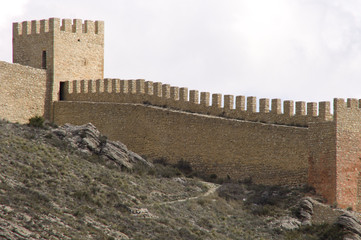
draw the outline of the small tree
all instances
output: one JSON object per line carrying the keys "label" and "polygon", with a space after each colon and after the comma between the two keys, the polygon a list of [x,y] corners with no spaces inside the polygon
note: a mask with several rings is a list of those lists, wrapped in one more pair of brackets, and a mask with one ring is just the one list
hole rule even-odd
{"label": "small tree", "polygon": [[44,125],[45,119],[43,117],[39,116],[35,116],[29,119],[29,126],[40,128],[44,127]]}

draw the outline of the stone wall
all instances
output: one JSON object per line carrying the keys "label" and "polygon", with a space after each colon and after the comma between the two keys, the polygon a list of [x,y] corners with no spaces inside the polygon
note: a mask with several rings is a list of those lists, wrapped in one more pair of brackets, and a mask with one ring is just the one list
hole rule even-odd
{"label": "stone wall", "polygon": [[54,77],[57,82],[69,80],[94,79],[103,79],[104,71],[104,23],[101,21],[94,21],[96,22],[86,20],[83,25],[82,20],[74,19],[76,20],[64,19],[62,21],[62,27],[59,26],[61,20],[57,19],[57,27],[59,28],[54,37],[54,66],[55,70]]}
{"label": "stone wall", "polygon": [[189,90],[184,87],[180,88],[158,82],[154,83],[140,79],[134,80],[104,79],[105,80],[73,81],[65,82],[63,91],[64,93],[64,100],[71,101],[115,102],[122,103],[142,103],[170,108],[190,112],[238,119],[256,122],[271,123],[294,126],[307,126],[311,122],[325,122],[332,121],[332,116],[330,112],[330,102],[309,102],[307,103],[302,101],[296,102],[289,100],[283,102],[283,110],[281,99],[271,99],[264,98],[259,100],[258,107],[256,97],[239,96],[216,94],[211,94],[208,92],[200,92],[197,90]]}
{"label": "stone wall", "polygon": [[[50,119],[51,105],[52,100],[53,76],[54,71],[52,58],[54,58],[53,38],[54,34],[54,21],[42,20],[41,23],[34,21],[31,22],[27,21],[20,23],[13,23],[13,63],[15,63],[40,69],[47,69],[47,80],[46,84],[48,90],[45,94],[46,102],[45,100],[44,115],[47,119]],[[44,50],[46,53],[46,59],[45,66],[43,66],[43,61],[42,56]]]}
{"label": "stone wall", "polygon": [[328,203],[332,204],[336,203],[336,167],[337,169],[336,160],[336,129],[335,122],[326,122],[322,123],[314,123],[310,124],[308,132],[309,156],[309,166],[308,177],[309,185],[315,187],[317,193],[321,195],[326,199]]}
{"label": "stone wall", "polygon": [[336,176],[337,182],[336,189],[337,197],[336,201],[340,207],[344,208],[351,207],[356,210],[361,211],[361,179],[360,175],[361,167],[361,110],[359,107],[359,100],[355,99],[348,99],[347,105],[343,99],[335,99],[335,108],[336,140]]}
{"label": "stone wall", "polygon": [[13,122],[26,123],[30,117],[37,115],[42,116],[44,112],[46,85],[46,74],[45,70],[37,69],[17,64],[12,64],[0,61],[0,118],[3,118]]}
{"label": "stone wall", "polygon": [[121,140],[134,150],[151,158],[165,157],[174,163],[181,159],[191,162],[195,168],[209,174],[214,173],[222,177],[230,176],[231,178],[242,179],[250,176],[259,183],[276,184],[291,184],[308,182],[312,186],[331,204],[337,204],[342,207],[361,210],[361,178],[359,174],[361,153],[359,149],[361,145],[361,112],[359,100],[348,99],[347,105],[343,99],[334,99],[334,117],[330,112],[330,102],[311,103],[287,101],[282,102],[278,99],[260,99],[257,107],[256,97],[250,97],[214,94],[171,86],[167,84],[148,82],[141,79],[135,80],[106,79],[93,81],[73,81],[64,83],[64,101],[56,104],[55,121],[62,124],[66,122],[80,124],[92,122],[113,139]]}
{"label": "stone wall", "polygon": [[361,165],[361,111],[358,99],[347,99],[347,105],[344,99],[334,99],[334,121],[325,123],[314,123],[309,126],[309,143],[310,147],[309,160],[309,183],[316,188],[317,192],[323,196],[331,204],[336,204],[342,208],[352,207],[354,210],[361,211],[361,179],[360,175]]}
{"label": "stone wall", "polygon": [[95,79],[102,79],[104,71],[104,22],[100,21],[84,21],[77,19],[72,20],[66,19],[51,18],[47,20],[35,21],[27,21],[13,24],[13,62],[28,66],[47,69],[47,88],[45,112],[45,117],[50,120],[51,118],[51,106],[53,101],[59,100],[59,83],[66,80]]}
{"label": "stone wall", "polygon": [[307,182],[308,161],[307,128],[257,123],[219,117],[184,112],[163,108],[138,104],[101,103],[89,102],[73,102],[61,101],[54,104],[54,121],[59,125],[67,123],[80,124],[91,122],[112,140],[119,140],[126,144],[130,149],[151,159],[164,157],[173,164],[182,159],[191,163],[194,168],[206,174],[216,174],[220,177],[230,177],[234,179],[243,179],[251,176],[255,183],[272,184],[303,184]]}

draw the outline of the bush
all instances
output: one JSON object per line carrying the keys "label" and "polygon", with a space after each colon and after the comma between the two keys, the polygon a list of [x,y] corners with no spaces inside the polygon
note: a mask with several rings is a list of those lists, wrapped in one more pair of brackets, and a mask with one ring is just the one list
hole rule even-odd
{"label": "bush", "polygon": [[277,208],[275,206],[269,205],[255,205],[251,208],[251,212],[253,215],[260,216],[276,216],[277,214]]}
{"label": "bush", "polygon": [[247,191],[244,185],[240,184],[228,183],[224,184],[218,189],[218,196],[227,200],[242,200],[248,197],[245,192]]}
{"label": "bush", "polygon": [[172,166],[155,165],[156,176],[166,178],[170,178],[182,176],[182,174],[179,169],[175,168]]}
{"label": "bush", "polygon": [[192,172],[192,168],[190,163],[189,162],[182,159],[180,160],[179,160],[175,166],[175,167],[181,171],[186,174],[190,174]]}
{"label": "bush", "polygon": [[29,126],[40,128],[43,128],[44,126],[45,119],[43,117],[39,116],[35,116],[29,119]]}
{"label": "bush", "polygon": [[210,177],[210,179],[214,180],[217,179],[217,175],[215,174],[211,174]]}
{"label": "bush", "polygon": [[305,185],[301,188],[301,190],[303,193],[307,193],[316,194],[316,191],[314,187],[310,185],[307,184]]}
{"label": "bush", "polygon": [[165,166],[169,165],[168,162],[168,160],[166,158],[162,157],[158,158],[157,158],[153,160],[154,165],[155,164],[159,164]]}

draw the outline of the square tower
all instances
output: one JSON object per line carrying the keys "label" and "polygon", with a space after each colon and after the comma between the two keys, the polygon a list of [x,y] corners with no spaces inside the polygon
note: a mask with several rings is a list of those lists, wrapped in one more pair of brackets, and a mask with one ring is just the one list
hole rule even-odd
{"label": "square tower", "polygon": [[47,119],[51,120],[51,110],[53,102],[59,100],[60,81],[91,79],[103,79],[104,75],[104,21],[84,21],[77,19],[72,20],[70,19],[49,18],[51,19],[38,21],[36,20],[19,23],[13,23],[13,62],[37,68],[47,69],[47,85],[44,116]]}

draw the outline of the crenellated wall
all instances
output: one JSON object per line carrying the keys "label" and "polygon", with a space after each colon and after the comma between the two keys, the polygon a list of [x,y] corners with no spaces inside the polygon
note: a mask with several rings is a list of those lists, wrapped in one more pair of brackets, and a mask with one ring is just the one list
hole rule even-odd
{"label": "crenellated wall", "polygon": [[142,79],[134,80],[105,79],[103,80],[93,80],[69,81],[64,83],[63,100],[70,101],[116,102],[121,103],[142,103],[158,106],[162,106],[183,111],[210,115],[257,122],[278,124],[296,126],[308,126],[310,122],[326,122],[331,121],[333,117],[330,112],[330,102],[322,102],[318,103],[312,102],[307,103],[305,102],[284,101],[282,110],[282,101],[279,99],[260,99],[258,107],[256,97],[235,96],[231,95],[213,94],[212,95],[208,92],[200,92],[196,90],[188,90],[188,88],[181,88],[158,82],[153,83]]}
{"label": "crenellated wall", "polygon": [[228,176],[234,179],[242,179],[251,176],[257,183],[268,184],[296,184],[309,183],[331,204],[337,203],[341,207],[361,210],[361,177],[359,173],[361,169],[361,100],[348,99],[347,103],[342,99],[334,99],[334,116],[330,112],[330,102],[310,103],[303,102],[283,101],[279,99],[260,99],[258,105],[255,97],[213,94],[171,86],[167,84],[149,82],[141,79],[135,80],[106,79],[94,80],[67,81],[63,85],[63,100],[55,104],[55,121],[60,124],[68,122],[79,124],[92,122],[111,138],[122,141],[135,151],[152,158],[165,157],[174,163],[181,159],[187,160],[198,170],[208,174],[214,173],[222,177]]}
{"label": "crenellated wall", "polygon": [[182,159],[190,163],[194,169],[207,175],[215,174],[219,177],[242,180],[251,177],[255,183],[266,184],[284,184],[294,185],[307,183],[307,128],[291,126],[268,124],[186,112],[148,105],[128,103],[77,101],[60,101],[54,103],[55,123],[61,125],[67,123],[78,124],[93,123],[104,134],[113,140],[118,140],[124,143],[132,150],[150,159],[165,158],[171,163],[176,163]]}
{"label": "crenellated wall", "polygon": [[104,34],[104,21],[93,21],[85,20],[84,23],[79,19],[73,19],[75,20],[67,19],[62,19],[62,23],[61,27],[57,22],[59,22],[57,18],[49,18],[51,19],[38,20],[26,21],[13,23],[13,30],[14,35],[27,35],[44,33],[58,31],[63,31],[75,33],[85,33],[100,34]]}
{"label": "crenellated wall", "polygon": [[74,80],[86,78],[92,79],[103,78],[104,66],[104,22],[100,21],[84,21],[77,19],[72,20],[68,19],[51,18],[46,20],[25,21],[21,23],[13,23],[13,62],[28,66],[47,70],[47,87],[45,112],[44,116],[51,121],[51,108],[52,102],[59,100],[59,82],[71,79]]}
{"label": "crenellated wall", "polygon": [[317,189],[318,193],[325,197],[330,204],[336,204],[340,207],[345,208],[352,207],[354,210],[361,211],[361,175],[360,177],[361,164],[361,100],[355,99],[347,99],[346,103],[344,99],[334,99],[334,121],[322,123],[312,123],[309,128],[309,143],[310,147],[309,160],[309,183]]}

